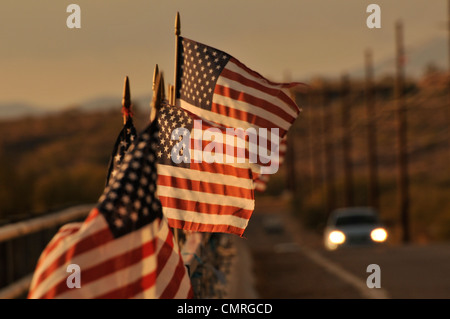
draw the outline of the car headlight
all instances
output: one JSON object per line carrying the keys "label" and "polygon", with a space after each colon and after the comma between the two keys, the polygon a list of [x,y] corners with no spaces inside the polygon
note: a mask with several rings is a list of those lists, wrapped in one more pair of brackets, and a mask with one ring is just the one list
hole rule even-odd
{"label": "car headlight", "polygon": [[340,231],[332,231],[329,235],[329,241],[334,244],[340,244],[344,243],[346,238],[344,233]]}
{"label": "car headlight", "polygon": [[381,228],[377,228],[373,230],[372,229],[371,236],[372,240],[376,242],[384,242],[387,238],[387,233],[385,229]]}

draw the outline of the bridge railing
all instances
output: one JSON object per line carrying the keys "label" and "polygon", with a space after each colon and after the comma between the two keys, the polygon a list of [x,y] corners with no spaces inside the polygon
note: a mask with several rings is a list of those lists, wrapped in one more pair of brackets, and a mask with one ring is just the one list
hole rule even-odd
{"label": "bridge railing", "polygon": [[93,205],[91,204],[71,207],[58,212],[10,224],[0,227],[0,299],[24,297],[26,295],[36,263],[41,253],[51,239],[61,226],[69,222],[78,221],[83,220],[88,214]]}

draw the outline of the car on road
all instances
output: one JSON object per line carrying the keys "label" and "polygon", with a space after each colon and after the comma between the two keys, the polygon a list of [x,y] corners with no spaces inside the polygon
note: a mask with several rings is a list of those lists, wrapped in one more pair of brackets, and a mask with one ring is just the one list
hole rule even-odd
{"label": "car on road", "polygon": [[334,250],[340,247],[371,245],[384,243],[387,239],[388,235],[387,231],[383,226],[379,218],[378,212],[374,209],[370,207],[348,207],[335,210],[329,216],[324,232],[324,244],[326,249],[330,250]]}

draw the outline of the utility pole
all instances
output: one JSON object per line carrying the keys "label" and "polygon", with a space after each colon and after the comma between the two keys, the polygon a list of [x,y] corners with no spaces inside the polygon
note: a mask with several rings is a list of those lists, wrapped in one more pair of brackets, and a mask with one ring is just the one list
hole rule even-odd
{"label": "utility pole", "polygon": [[447,155],[450,160],[450,0],[448,0],[447,8],[448,10],[447,26],[448,30],[448,72],[447,76],[448,90],[448,103],[446,112],[447,120],[447,143],[448,151]]}
{"label": "utility pole", "polygon": [[403,233],[402,238],[403,243],[407,243],[410,242],[409,209],[410,208],[409,187],[408,165],[407,144],[407,125],[406,108],[404,98],[404,72],[405,56],[403,44],[403,25],[400,21],[396,23],[396,69],[395,94],[397,119],[398,158],[397,156],[398,167],[399,207]]}
{"label": "utility pole", "polygon": [[[288,190],[292,196],[296,196],[298,189],[296,165],[296,147],[295,143],[296,135],[296,126],[294,122],[289,130],[288,129],[286,140],[286,151],[285,155],[286,175],[286,186]],[[290,73],[286,73],[284,77],[286,82],[291,82],[291,77]],[[290,90],[290,95],[291,99],[296,100],[296,93],[292,90]],[[280,142],[280,147],[281,145],[281,139]]]}
{"label": "utility pole", "polygon": [[376,125],[376,117],[373,78],[374,78],[373,71],[372,51],[368,49],[365,53],[365,68],[366,72],[365,89],[365,98],[367,121],[367,137],[369,172],[369,203],[374,209],[379,210],[379,197],[378,174],[377,145],[376,134],[377,134]]}
{"label": "utility pole", "polygon": [[341,97],[342,104],[341,105],[341,115],[342,135],[343,157],[343,164],[345,187],[345,205],[349,207],[354,205],[353,182],[353,178],[352,161],[351,157],[352,147],[350,123],[351,114],[350,91],[350,81],[348,75],[344,75],[342,78]]}
{"label": "utility pole", "polygon": [[177,96],[177,92],[180,88],[179,83],[179,76],[178,72],[179,60],[179,42],[181,31],[181,25],[179,12],[176,13],[175,24],[175,32],[174,30],[175,38],[175,53],[174,74],[174,85],[173,92],[174,90],[173,100],[175,103]]}
{"label": "utility pole", "polygon": [[325,185],[327,202],[326,213],[327,218],[331,212],[335,207],[335,188],[334,159],[333,143],[332,140],[333,136],[332,132],[333,128],[333,119],[331,107],[330,103],[330,99],[331,91],[325,86],[322,92],[322,113],[323,127],[323,138],[325,171]]}
{"label": "utility pole", "polygon": [[318,174],[318,169],[316,168],[319,162],[316,157],[317,152],[315,145],[318,145],[315,142],[317,135],[314,130],[315,122],[313,117],[316,112],[312,111],[313,106],[317,104],[315,102],[316,88],[312,88],[308,90],[307,97],[308,101],[307,106],[307,114],[306,114],[308,134],[307,133],[308,138],[307,141],[308,143],[309,157],[310,187],[310,192],[312,193],[317,185],[316,181]]}
{"label": "utility pole", "polygon": [[313,82],[311,91],[309,89],[309,99],[310,105],[309,109],[310,123],[311,158],[311,170],[312,174],[311,187],[311,191],[319,187],[323,187],[325,183],[325,156],[324,141],[325,131],[323,118],[324,106],[325,85],[324,81],[319,79],[319,80]]}

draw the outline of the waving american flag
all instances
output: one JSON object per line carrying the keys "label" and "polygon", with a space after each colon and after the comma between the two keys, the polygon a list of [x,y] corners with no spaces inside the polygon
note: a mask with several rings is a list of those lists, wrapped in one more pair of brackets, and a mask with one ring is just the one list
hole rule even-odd
{"label": "waving american flag", "polygon": [[[177,73],[175,99],[175,106],[163,107],[159,115],[162,142],[158,151],[158,194],[162,204],[164,213],[168,218],[170,226],[194,231],[227,232],[242,236],[254,209],[254,191],[264,189],[267,176],[262,173],[263,161],[255,162],[247,161],[255,152],[252,129],[279,130],[278,140],[273,140],[271,135],[257,137],[258,150],[264,149],[266,154],[276,151],[285,156],[281,141],[300,112],[299,108],[290,96],[289,89],[302,84],[298,83],[279,83],[271,82],[230,55],[222,51],[183,37],[178,37]],[[249,133],[236,139],[244,139],[245,164],[236,160],[231,162],[221,162],[195,161],[201,157],[194,156],[197,148],[205,150],[209,146],[198,140],[216,124],[215,130],[237,129]],[[189,134],[187,141],[179,136],[189,146],[173,152],[175,144],[182,141],[173,141],[172,132],[179,127],[186,129]],[[229,144],[226,138],[214,142],[218,148],[214,151],[235,149],[234,155],[224,157],[233,160],[240,148]],[[201,120],[202,124],[197,127],[191,123],[196,120]],[[283,159],[277,158],[272,160],[278,165]],[[265,146],[261,148],[262,140]]]}
{"label": "waving american flag", "polygon": [[[184,37],[178,37],[179,55],[177,59],[178,73],[176,97],[176,105],[202,118],[225,127],[248,129],[252,128],[279,129],[279,141],[271,141],[271,135],[267,136],[267,148],[269,153],[276,148],[283,157],[285,142],[280,143],[299,114],[300,109],[291,96],[291,89],[307,87],[302,83],[295,82],[285,83],[277,83],[269,80],[252,70],[228,53]],[[253,176],[259,188],[264,186],[267,176],[261,177],[260,167],[252,165]],[[282,163],[282,159],[277,159],[278,163]]]}

